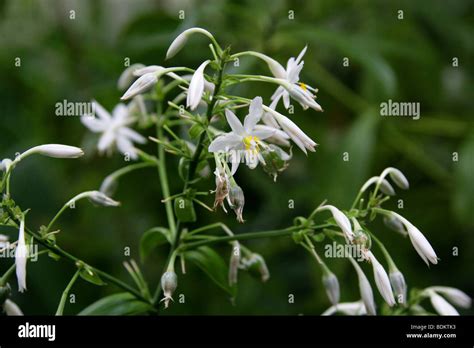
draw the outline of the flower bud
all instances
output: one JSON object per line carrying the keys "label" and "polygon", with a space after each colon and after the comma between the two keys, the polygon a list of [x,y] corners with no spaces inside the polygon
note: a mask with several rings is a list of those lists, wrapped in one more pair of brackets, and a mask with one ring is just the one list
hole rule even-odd
{"label": "flower bud", "polygon": [[229,204],[234,211],[237,217],[237,219],[240,223],[244,222],[242,214],[243,214],[243,209],[245,204],[245,200],[243,190],[237,185],[232,185],[230,188],[229,192],[228,199]]}
{"label": "flower bud", "polygon": [[434,308],[439,315],[446,316],[459,316],[459,314],[457,310],[447,301],[441,296],[439,295],[434,291],[430,291],[429,294],[431,302]]}
{"label": "flower bud", "polygon": [[406,304],[407,288],[407,287],[403,274],[398,270],[394,270],[396,271],[391,271],[389,274],[390,282],[392,286],[393,290],[394,293],[398,303],[402,304]]}
{"label": "flower bud", "polygon": [[387,180],[383,179],[380,184],[380,190],[385,194],[390,196],[394,196],[395,195],[395,191],[394,189]]}
{"label": "flower bud", "polygon": [[0,163],[0,171],[8,172],[9,169],[13,161],[7,158],[5,159],[3,159]]}
{"label": "flower bud", "polygon": [[18,162],[24,158],[30,155],[34,154],[38,154],[50,157],[57,158],[76,158],[80,157],[84,155],[84,153],[81,149],[77,147],[59,144],[47,144],[43,145],[36,146],[24,152],[18,156],[15,160],[15,162]]}
{"label": "flower bud", "polygon": [[12,301],[8,299],[4,302],[3,307],[4,311],[7,316],[22,316],[24,315],[20,308]]}
{"label": "flower bud", "polygon": [[152,87],[153,85],[157,83],[158,79],[156,73],[146,73],[138,78],[129,88],[124,94],[121,98],[121,100],[126,100],[131,98],[146,91]]}
{"label": "flower bud", "polygon": [[328,297],[332,305],[336,305],[339,301],[340,297],[340,289],[338,280],[334,273],[330,272],[326,272],[322,279]]}
{"label": "flower bud", "polygon": [[187,42],[189,37],[190,36],[195,33],[199,33],[204,35],[210,38],[213,38],[212,34],[208,31],[204,29],[196,27],[192,28],[191,28],[184,31],[175,38],[168,49],[167,53],[166,54],[166,59],[169,59],[176,55],[184,46]]}
{"label": "flower bud", "polygon": [[384,216],[383,221],[386,226],[390,229],[403,235],[407,235],[407,233],[403,225],[400,221],[400,220],[393,216]]}
{"label": "flower bud", "polygon": [[111,206],[115,207],[120,205],[120,202],[114,200],[102,192],[98,191],[91,191],[91,192],[88,198],[94,203],[104,206]]}
{"label": "flower bud", "polygon": [[125,90],[132,82],[135,78],[134,72],[138,69],[146,67],[145,66],[145,65],[138,63],[137,64],[133,64],[128,67],[123,71],[118,80],[117,84],[117,88],[120,90]]}
{"label": "flower bud", "polygon": [[172,298],[172,294],[173,294],[177,287],[177,276],[175,272],[173,271],[167,271],[162,275],[161,280],[161,285],[164,296],[164,298],[160,301],[164,301],[165,305],[165,308],[168,308],[169,302],[169,300],[175,301]]}
{"label": "flower bud", "polygon": [[395,168],[388,168],[389,175],[390,177],[394,182],[397,186],[405,190],[409,188],[409,183],[407,179],[401,171]]}

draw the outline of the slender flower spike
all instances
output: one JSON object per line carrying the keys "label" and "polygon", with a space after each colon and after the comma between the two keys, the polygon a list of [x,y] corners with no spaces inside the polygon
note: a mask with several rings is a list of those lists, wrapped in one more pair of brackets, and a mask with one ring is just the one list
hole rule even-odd
{"label": "slender flower spike", "polygon": [[20,224],[18,242],[15,252],[15,256],[16,272],[18,284],[18,291],[23,292],[26,288],[26,267],[28,254],[28,250],[26,245],[24,228],[24,218],[21,219]]}
{"label": "slender flower spike", "polygon": [[204,90],[205,83],[204,82],[205,78],[204,77],[204,70],[211,60],[207,60],[201,64],[195,72],[190,82],[190,83],[187,95],[187,105],[191,110],[195,110],[199,104],[202,98]]}
{"label": "slender flower spike", "polygon": [[3,307],[4,311],[7,316],[21,316],[25,315],[23,313],[17,304],[12,301],[8,299],[4,302]]}
{"label": "slender flower spike", "polygon": [[161,286],[163,291],[164,297],[161,301],[164,301],[165,305],[165,308],[168,308],[169,304],[170,299],[171,300],[173,301],[172,295],[176,289],[177,287],[177,276],[175,272],[170,270],[169,270],[163,274],[161,280]]}
{"label": "slender flower spike", "polygon": [[249,114],[245,117],[243,125],[234,113],[226,108],[225,112],[227,121],[230,126],[232,131],[219,136],[214,139],[209,146],[208,152],[225,152],[230,154],[232,165],[231,175],[237,171],[242,155],[248,167],[252,169],[256,167],[260,161],[264,162],[263,158],[260,153],[261,148],[267,146],[261,141],[272,136],[276,130],[264,129],[256,129],[256,125],[260,121],[263,112],[262,105],[262,97],[256,97],[251,102],[249,109]]}
{"label": "slender flower spike", "polygon": [[456,306],[467,309],[471,307],[472,301],[470,297],[467,294],[460,290],[455,288],[442,286],[433,286],[428,288],[429,289],[435,291],[443,296]]}
{"label": "slender flower spike", "polygon": [[176,55],[185,45],[187,43],[188,39],[192,34],[199,33],[204,35],[208,37],[212,40],[214,39],[211,33],[208,31],[204,29],[196,27],[185,30],[180,34],[179,34],[171,44],[166,54],[166,59],[169,59]]}
{"label": "slender flower spike", "polygon": [[373,292],[369,282],[363,271],[357,263],[353,258],[349,257],[349,259],[353,265],[356,271],[358,276],[359,286],[360,293],[366,309],[368,315],[376,315],[375,304],[373,296]]}
{"label": "slender flower spike", "polygon": [[374,276],[377,287],[380,293],[389,306],[395,305],[395,298],[394,298],[389,278],[385,270],[375,257],[371,251],[368,251],[368,256],[371,263],[373,267]]}
{"label": "slender flower spike", "polygon": [[135,121],[129,115],[129,108],[123,104],[118,104],[114,109],[111,116],[99,103],[93,101],[94,109],[97,117],[90,115],[83,115],[81,118],[82,123],[94,133],[102,133],[97,146],[99,153],[111,153],[115,145],[121,153],[128,156],[132,159],[139,158],[132,142],[145,143],[147,139],[127,126]]}
{"label": "slender flower spike", "polygon": [[439,315],[446,316],[458,316],[459,314],[457,310],[447,301],[441,296],[439,295],[434,291],[429,291],[429,294],[431,302],[434,308]]}
{"label": "slender flower spike", "polygon": [[349,220],[345,214],[335,207],[331,205],[323,205],[318,208],[317,211],[329,210],[333,216],[334,219],[336,223],[341,229],[349,242],[352,242],[355,236],[352,230],[351,224]]}
{"label": "slender flower spike", "polygon": [[397,213],[391,212],[395,218],[397,218],[404,225],[406,229],[411,242],[413,246],[425,263],[429,266],[429,261],[433,264],[437,264],[438,258],[434,250],[424,235],[412,224],[406,219]]}
{"label": "slender flower spike", "polygon": [[331,272],[329,272],[323,276],[323,283],[325,287],[326,291],[326,292],[331,303],[335,306],[339,302],[340,296],[340,288],[338,280],[336,276]]}

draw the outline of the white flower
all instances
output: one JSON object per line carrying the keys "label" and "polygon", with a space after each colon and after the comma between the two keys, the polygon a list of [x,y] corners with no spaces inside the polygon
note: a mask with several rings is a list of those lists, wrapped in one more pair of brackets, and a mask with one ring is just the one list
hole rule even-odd
{"label": "white flower", "polygon": [[202,98],[204,90],[204,70],[206,66],[210,63],[210,60],[207,60],[201,64],[195,72],[190,82],[187,95],[187,105],[191,110],[195,110],[199,104]]}
{"label": "white flower", "polygon": [[393,288],[395,294],[399,303],[404,304],[406,303],[407,290],[407,286],[403,274],[397,269],[395,270],[390,272],[389,274],[390,282]]}
{"label": "white flower", "polygon": [[259,161],[264,161],[259,151],[261,146],[267,146],[261,141],[273,135],[276,131],[265,129],[255,129],[256,124],[260,121],[263,112],[262,107],[262,97],[256,97],[251,101],[249,109],[249,114],[245,117],[243,125],[234,113],[226,108],[225,112],[227,121],[233,131],[216,137],[209,146],[208,152],[217,152],[224,151],[231,154],[232,168],[231,173],[234,174],[237,170],[240,163],[242,154],[244,155],[244,159],[248,167],[252,169],[256,167]]}
{"label": "white flower", "polygon": [[98,117],[94,117],[93,115],[83,115],[81,118],[82,123],[93,132],[102,133],[97,146],[100,153],[109,152],[116,146],[121,153],[125,155],[129,155],[131,159],[136,159],[138,156],[132,142],[143,143],[147,142],[145,138],[127,126],[135,121],[129,117],[129,109],[123,104],[118,104],[112,112],[112,116],[98,103],[93,100],[93,104],[95,112]]}
{"label": "white flower", "polygon": [[433,286],[428,288],[429,289],[435,291],[440,294],[447,298],[450,302],[462,308],[466,308],[467,309],[471,307],[472,300],[467,294],[460,290],[455,288],[442,286]]}
{"label": "white flower", "polygon": [[279,86],[271,98],[274,101],[278,102],[283,97],[283,102],[286,109],[290,108],[290,96],[298,102],[299,102],[304,109],[312,108],[317,111],[322,111],[321,107],[314,99],[317,97],[312,92],[316,93],[317,89],[299,82],[300,78],[299,75],[303,67],[304,63],[302,59],[307,49],[306,45],[295,60],[294,56],[288,60],[286,70],[282,67],[284,74],[281,73],[281,69],[277,69],[275,68],[271,69],[275,77],[283,80],[282,86]]}
{"label": "white flower", "polygon": [[336,223],[341,229],[348,240],[351,243],[354,238],[354,234],[352,230],[351,224],[349,220],[346,215],[337,208],[331,205],[324,205],[319,207],[316,211],[318,211],[329,210],[333,216],[334,219]]}
{"label": "white flower", "polygon": [[[272,109],[264,105],[263,108],[267,113],[267,117],[270,115],[275,119],[278,124],[304,153],[307,154],[307,150],[314,152],[317,144],[310,138],[292,121],[287,117]],[[268,124],[272,122],[267,120]]]}
{"label": "white flower", "polygon": [[405,227],[407,231],[408,235],[413,246],[417,252],[426,264],[429,265],[429,261],[433,264],[437,264],[438,258],[434,250],[424,235],[412,224],[406,219],[400,215],[394,212],[391,212]]}
{"label": "white flower", "polygon": [[388,174],[390,177],[397,186],[405,190],[409,189],[409,183],[407,179],[401,171],[397,169],[392,167],[389,167],[385,169],[384,170],[379,177],[379,182],[383,180]]}
{"label": "white flower", "polygon": [[158,82],[158,74],[155,72],[149,72],[139,77],[128,89],[120,99],[125,100],[129,99],[150,89],[154,85]]}
{"label": "white flower", "polygon": [[[45,156],[56,158],[76,158],[80,157],[85,154],[80,148],[72,146],[59,144],[46,144],[37,146],[36,146],[22,153],[14,159],[14,163],[17,163],[23,159],[33,154],[39,154]],[[9,163],[4,167],[8,167],[13,163]]]}
{"label": "white flower", "polygon": [[429,294],[431,302],[434,308],[439,315],[446,316],[458,316],[459,314],[455,308],[441,296],[439,295],[434,291],[429,291]]}
{"label": "white flower", "polygon": [[18,243],[15,252],[15,256],[16,272],[18,284],[18,291],[23,292],[26,288],[26,266],[28,254],[28,250],[26,244],[24,230],[24,219],[23,217],[20,223],[19,232]]}
{"label": "white flower", "polygon": [[19,308],[17,304],[16,304],[12,301],[8,299],[4,301],[3,308],[7,316],[22,316],[24,315],[20,308]]}
{"label": "white flower", "polygon": [[353,258],[349,257],[349,259],[353,265],[357,273],[358,277],[359,284],[359,288],[362,300],[365,306],[366,311],[368,315],[376,315],[375,304],[373,296],[373,292],[369,282],[363,271],[357,263]]}
{"label": "white flower", "polygon": [[326,291],[326,293],[332,304],[335,305],[339,302],[340,296],[340,288],[338,280],[334,273],[330,272],[323,276],[323,283],[325,287]]}
{"label": "white flower", "polygon": [[204,29],[196,27],[185,30],[180,34],[179,34],[171,44],[166,54],[166,59],[169,59],[176,55],[184,46],[186,44],[189,37],[190,36],[195,33],[199,33],[204,35],[212,39],[214,39],[213,38],[212,34],[208,31]]}
{"label": "white flower", "polygon": [[389,306],[395,305],[395,301],[392,290],[389,278],[385,270],[375,257],[371,251],[368,251],[367,254],[371,263],[373,267],[374,276],[377,287],[380,293]]}
{"label": "white flower", "polygon": [[336,305],[334,305],[329,308],[320,315],[325,316],[327,316],[335,314],[336,312],[351,316],[361,315],[365,315],[367,313],[365,309],[365,307],[363,301],[355,301],[357,302],[352,302],[340,303]]}

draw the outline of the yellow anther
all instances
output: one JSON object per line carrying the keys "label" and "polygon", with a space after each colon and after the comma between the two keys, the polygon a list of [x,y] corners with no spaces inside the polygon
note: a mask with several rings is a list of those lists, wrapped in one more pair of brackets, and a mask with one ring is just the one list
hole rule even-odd
{"label": "yellow anther", "polygon": [[250,150],[257,152],[258,152],[258,144],[260,140],[258,137],[254,136],[248,136],[244,137],[243,141],[245,148],[247,151]]}
{"label": "yellow anther", "polygon": [[303,90],[307,91],[307,87],[305,83],[300,82],[299,85]]}

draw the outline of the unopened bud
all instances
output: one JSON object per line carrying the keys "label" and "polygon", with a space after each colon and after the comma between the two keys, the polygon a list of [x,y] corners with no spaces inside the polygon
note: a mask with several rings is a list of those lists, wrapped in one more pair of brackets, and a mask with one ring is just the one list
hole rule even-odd
{"label": "unopened bud", "polygon": [[327,295],[332,305],[336,305],[339,301],[340,297],[340,289],[338,280],[336,276],[331,272],[327,272],[323,277],[323,283],[325,287]]}
{"label": "unopened bud", "polygon": [[167,271],[162,275],[161,280],[161,285],[163,292],[164,298],[160,301],[164,301],[165,307],[166,308],[168,308],[170,300],[174,301],[172,298],[172,294],[173,294],[177,287],[177,276],[175,272],[173,271]]}
{"label": "unopened bud", "polygon": [[110,206],[114,207],[120,205],[120,202],[114,200],[102,192],[98,191],[92,191],[90,195],[89,194],[89,199],[94,203],[104,206]]}
{"label": "unopened bud", "polygon": [[393,216],[384,216],[383,221],[386,226],[390,229],[403,235],[407,235],[407,232],[400,220]]}
{"label": "unopened bud", "polygon": [[390,177],[394,182],[397,186],[405,190],[409,188],[409,183],[407,179],[403,173],[399,170],[395,168],[389,168],[389,175]]}
{"label": "unopened bud", "polygon": [[400,271],[396,270],[389,273],[390,282],[392,286],[397,302],[401,304],[406,304],[407,286],[403,275]]}

